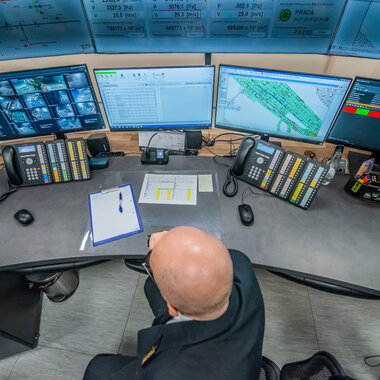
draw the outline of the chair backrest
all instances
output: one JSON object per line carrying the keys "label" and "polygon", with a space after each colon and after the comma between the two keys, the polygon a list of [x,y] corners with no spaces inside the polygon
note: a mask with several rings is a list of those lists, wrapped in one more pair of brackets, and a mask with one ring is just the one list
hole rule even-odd
{"label": "chair backrest", "polygon": [[263,356],[262,359],[262,363],[259,380],[279,380],[280,378],[280,370],[279,368],[274,362],[267,358]]}
{"label": "chair backrest", "polygon": [[281,370],[280,380],[307,380],[312,378],[314,380],[329,380],[333,376],[344,377],[346,376],[339,362],[329,353],[321,351],[317,353],[307,360],[285,364]]}

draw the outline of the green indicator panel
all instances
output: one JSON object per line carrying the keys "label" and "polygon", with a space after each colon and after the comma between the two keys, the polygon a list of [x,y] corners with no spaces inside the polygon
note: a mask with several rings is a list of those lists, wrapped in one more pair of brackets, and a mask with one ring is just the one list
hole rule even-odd
{"label": "green indicator panel", "polygon": [[369,110],[363,109],[358,108],[356,112],[356,114],[358,114],[366,116],[369,114]]}

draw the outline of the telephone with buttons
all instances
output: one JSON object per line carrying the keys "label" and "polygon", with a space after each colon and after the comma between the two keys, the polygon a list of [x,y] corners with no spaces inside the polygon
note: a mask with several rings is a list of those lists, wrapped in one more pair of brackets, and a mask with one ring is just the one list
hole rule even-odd
{"label": "telephone with buttons", "polygon": [[232,167],[232,174],[236,177],[248,183],[267,191],[269,188],[285,154],[285,150],[279,146],[251,137],[245,137],[242,142]]}
{"label": "telephone with buttons", "polygon": [[37,142],[35,143],[8,145],[2,148],[3,161],[8,175],[9,182],[14,186],[26,186],[46,184],[52,183],[52,178],[49,166],[49,163],[45,146],[42,142]]}

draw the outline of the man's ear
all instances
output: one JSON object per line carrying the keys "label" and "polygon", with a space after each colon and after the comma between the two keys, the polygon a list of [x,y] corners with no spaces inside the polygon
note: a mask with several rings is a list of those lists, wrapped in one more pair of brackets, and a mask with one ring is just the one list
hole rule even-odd
{"label": "man's ear", "polygon": [[168,302],[167,301],[167,305],[169,313],[172,317],[177,317],[178,315],[178,310]]}

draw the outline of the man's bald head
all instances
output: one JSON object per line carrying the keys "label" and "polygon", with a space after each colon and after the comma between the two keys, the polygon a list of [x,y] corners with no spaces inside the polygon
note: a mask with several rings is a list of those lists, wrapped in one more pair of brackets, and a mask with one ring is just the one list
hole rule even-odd
{"label": "man's bald head", "polygon": [[227,307],[232,286],[233,272],[231,259],[227,249],[221,241],[214,236],[198,229],[191,227],[177,227],[164,234],[153,247],[150,262],[155,280],[164,298],[180,312],[195,319],[214,319],[221,315]]}

